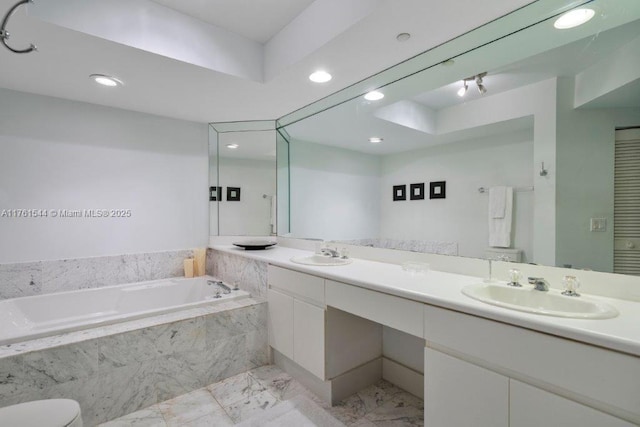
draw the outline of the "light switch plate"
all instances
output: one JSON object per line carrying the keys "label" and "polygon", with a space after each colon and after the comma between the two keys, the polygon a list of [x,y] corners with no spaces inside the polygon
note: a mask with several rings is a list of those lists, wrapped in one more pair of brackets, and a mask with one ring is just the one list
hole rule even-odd
{"label": "light switch plate", "polygon": [[605,232],[606,230],[606,225],[607,221],[606,218],[591,218],[590,221],[590,231],[593,232]]}

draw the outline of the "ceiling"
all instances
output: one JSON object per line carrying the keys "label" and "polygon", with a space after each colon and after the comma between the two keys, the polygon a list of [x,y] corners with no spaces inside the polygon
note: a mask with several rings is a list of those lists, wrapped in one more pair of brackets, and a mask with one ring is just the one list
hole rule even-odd
{"label": "ceiling", "polygon": [[[175,0],[47,0],[21,8],[10,21],[11,44],[19,48],[35,42],[38,52],[20,56],[0,48],[0,87],[199,122],[213,122],[274,119],[282,116],[531,2],[527,0],[487,0],[478,9],[474,0],[443,1],[439,0],[314,0],[281,0],[261,1],[259,6],[248,0]],[[125,85],[112,90],[97,86],[87,78],[92,73],[110,74],[122,80]],[[307,76],[320,67],[335,75],[331,82],[319,85],[310,83]],[[395,37],[400,32],[411,32],[411,39],[400,44]],[[5,12],[16,0],[0,0],[0,11]],[[474,13],[458,13],[473,9]]]}
{"label": "ceiling", "polygon": [[222,28],[257,42],[266,43],[313,2],[313,0],[262,0],[258,1],[252,0],[152,0],[155,2],[185,14]]}

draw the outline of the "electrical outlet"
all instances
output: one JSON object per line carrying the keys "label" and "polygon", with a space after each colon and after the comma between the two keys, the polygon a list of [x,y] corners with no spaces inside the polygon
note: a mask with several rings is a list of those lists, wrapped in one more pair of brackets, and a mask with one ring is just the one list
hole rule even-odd
{"label": "electrical outlet", "polygon": [[606,222],[607,222],[606,218],[591,218],[590,221],[590,231],[593,232],[605,232],[606,230]]}

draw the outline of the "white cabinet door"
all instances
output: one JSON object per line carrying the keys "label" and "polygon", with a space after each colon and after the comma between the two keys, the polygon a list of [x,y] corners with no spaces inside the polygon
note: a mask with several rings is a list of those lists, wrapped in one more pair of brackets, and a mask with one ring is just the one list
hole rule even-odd
{"label": "white cabinet door", "polygon": [[425,386],[425,425],[432,427],[471,426],[478,427],[509,427],[509,378],[428,348],[425,348],[425,370],[424,374]]}
{"label": "white cabinet door", "polygon": [[510,379],[510,427],[537,427],[541,426],[558,427],[629,427],[633,424],[570,400],[515,380]]}
{"label": "white cabinet door", "polygon": [[298,300],[294,300],[293,307],[293,316],[294,320],[293,329],[293,360],[302,367],[321,379],[325,380],[325,310],[307,303]]}
{"label": "white cabinet door", "polygon": [[292,297],[270,289],[268,291],[268,312],[269,314],[268,323],[269,345],[278,351],[292,360],[294,356],[293,345],[294,340],[293,335],[294,313],[293,304],[294,300]]}

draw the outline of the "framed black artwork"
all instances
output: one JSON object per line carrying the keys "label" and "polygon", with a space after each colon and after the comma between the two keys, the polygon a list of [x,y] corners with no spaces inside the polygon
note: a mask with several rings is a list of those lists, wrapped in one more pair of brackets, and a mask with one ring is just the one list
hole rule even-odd
{"label": "framed black artwork", "polygon": [[217,201],[221,199],[222,192],[222,188],[220,187],[211,186],[210,188],[209,186],[210,196],[210,201]]}
{"label": "framed black artwork", "polygon": [[393,186],[393,201],[401,201],[406,200],[406,185],[395,185],[397,186]]}
{"label": "framed black artwork", "polygon": [[423,200],[425,197],[425,184],[423,183],[417,183],[415,184],[410,184],[410,200]]}
{"label": "framed black artwork", "polygon": [[240,187],[227,187],[227,201],[240,201],[240,197],[241,189]]}
{"label": "framed black artwork", "polygon": [[430,182],[430,199],[442,199],[446,198],[446,181],[439,181],[435,182]]}

